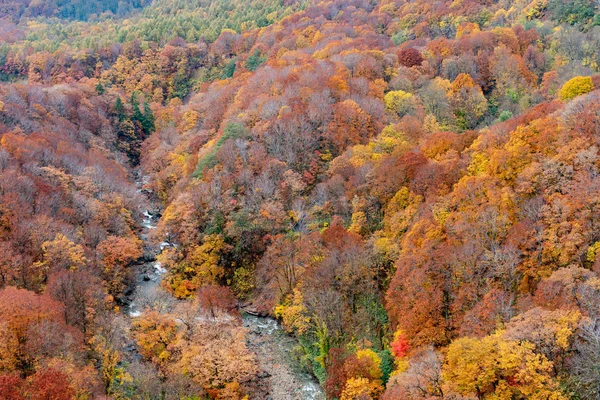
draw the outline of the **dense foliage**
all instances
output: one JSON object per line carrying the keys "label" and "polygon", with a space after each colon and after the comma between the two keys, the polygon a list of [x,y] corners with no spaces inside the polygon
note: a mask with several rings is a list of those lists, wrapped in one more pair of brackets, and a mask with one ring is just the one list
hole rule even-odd
{"label": "dense foliage", "polygon": [[[2,26],[0,54],[0,118],[0,390],[15,398],[211,398],[220,399],[265,398],[257,382],[260,371],[239,321],[237,303],[278,318],[287,332],[298,338],[297,359],[318,378],[331,399],[593,399],[600,389],[600,268],[600,170],[599,16],[595,1],[439,1],[415,0],[239,1],[158,0],[146,2],[54,3],[2,2],[1,11],[13,19]],[[151,240],[175,242],[160,254],[165,292],[145,304],[143,314],[132,319],[119,312],[133,283],[131,266],[145,257],[139,231],[140,207],[146,200],[131,182],[133,166],[150,177],[143,190],[155,194],[165,209]],[[135,346],[140,359],[127,358],[124,342]]]}
{"label": "dense foliage", "polygon": [[134,9],[139,9],[150,3],[151,0],[55,0],[46,1],[25,0],[3,0],[0,3],[0,18],[7,17],[17,22],[20,18],[51,17],[55,17],[67,19],[87,20],[91,15],[99,16],[104,13],[110,14],[123,17]]}

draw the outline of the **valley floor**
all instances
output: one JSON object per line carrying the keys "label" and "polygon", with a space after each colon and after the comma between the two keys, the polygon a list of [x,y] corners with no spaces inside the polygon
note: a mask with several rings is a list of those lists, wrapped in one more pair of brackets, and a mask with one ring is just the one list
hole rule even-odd
{"label": "valley floor", "polygon": [[276,320],[266,317],[259,317],[244,313],[243,317],[244,325],[249,330],[247,340],[249,348],[258,356],[261,372],[261,385],[264,384],[270,394],[266,399],[275,400],[325,400],[325,395],[313,376],[301,370],[292,354],[298,341],[286,334]]}

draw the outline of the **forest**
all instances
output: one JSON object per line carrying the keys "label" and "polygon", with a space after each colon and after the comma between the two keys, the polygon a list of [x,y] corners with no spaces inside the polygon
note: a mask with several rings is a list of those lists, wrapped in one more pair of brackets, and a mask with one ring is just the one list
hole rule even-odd
{"label": "forest", "polygon": [[[595,0],[55,0],[0,0],[0,400],[251,400],[255,399],[418,400],[600,400],[600,4]],[[286,394],[278,376],[266,371],[265,356],[281,350],[255,347],[266,335],[249,326],[248,314],[277,325],[292,346],[285,358],[320,387],[314,397]],[[151,293],[140,293],[154,282]]]}

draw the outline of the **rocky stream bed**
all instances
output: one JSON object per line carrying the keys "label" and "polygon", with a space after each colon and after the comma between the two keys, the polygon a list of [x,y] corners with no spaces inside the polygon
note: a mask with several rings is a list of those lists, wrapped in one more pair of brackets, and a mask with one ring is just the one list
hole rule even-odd
{"label": "rocky stream bed", "polygon": [[[258,316],[243,312],[242,317],[243,325],[248,329],[247,344],[250,350],[255,353],[260,369],[258,383],[262,393],[267,393],[264,398],[255,400],[324,400],[325,396],[315,377],[303,370],[297,361],[292,355],[294,347],[298,344],[296,339],[286,334],[276,319],[264,316]],[[144,262],[136,265],[136,277],[135,288],[129,295],[129,300],[127,310],[127,317],[133,318],[141,315],[145,306],[158,301],[169,302],[176,302],[173,298],[166,298],[166,294],[161,288],[161,281],[166,269],[154,258],[166,248],[177,245],[168,241],[164,241],[158,245],[153,244],[150,238],[151,233],[156,227],[160,216],[159,207],[152,207],[157,203],[153,199],[151,193],[144,190],[145,180],[142,176],[136,182],[139,191],[147,196],[149,205],[143,205],[149,209],[143,211],[142,229],[140,236],[144,244],[145,255]],[[140,358],[132,343],[129,347],[131,358]]]}

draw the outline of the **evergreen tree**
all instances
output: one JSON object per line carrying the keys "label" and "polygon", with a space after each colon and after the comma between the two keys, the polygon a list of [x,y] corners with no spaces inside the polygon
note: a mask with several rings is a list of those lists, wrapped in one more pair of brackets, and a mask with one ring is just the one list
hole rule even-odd
{"label": "evergreen tree", "polygon": [[189,79],[187,73],[184,68],[179,68],[178,72],[175,75],[172,79],[171,98],[177,97],[183,99],[188,95],[189,91]]}
{"label": "evergreen tree", "polygon": [[143,119],[141,122],[143,131],[144,130],[145,135],[150,135],[151,133],[155,131],[155,118],[153,114],[152,110],[147,102],[144,102],[144,112]]}
{"label": "evergreen tree", "polygon": [[253,72],[254,71],[262,64],[266,61],[266,56],[261,55],[261,52],[257,49],[248,57],[244,65],[248,70]]}
{"label": "evergreen tree", "polygon": [[133,92],[131,98],[132,114],[131,119],[133,123],[138,122],[141,124],[144,119],[144,116],[141,111],[139,105],[139,99],[138,101],[136,92]]}
{"label": "evergreen tree", "polygon": [[126,117],[124,106],[122,101],[120,97],[118,97],[116,101],[115,108],[115,112],[118,119],[120,123],[124,121]]}
{"label": "evergreen tree", "polygon": [[98,83],[95,88],[98,95],[103,95],[105,93],[105,89],[102,83],[98,82]]}
{"label": "evergreen tree", "polygon": [[233,59],[225,66],[223,73],[223,78],[229,78],[233,77],[234,74],[236,69],[236,61],[237,60]]}

